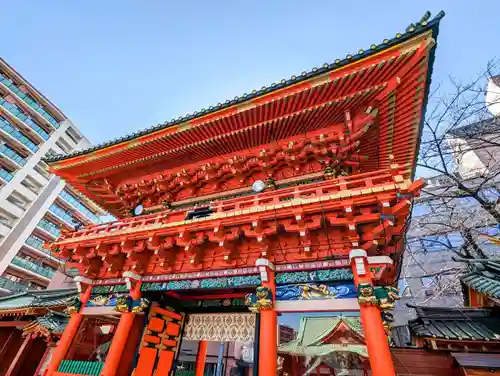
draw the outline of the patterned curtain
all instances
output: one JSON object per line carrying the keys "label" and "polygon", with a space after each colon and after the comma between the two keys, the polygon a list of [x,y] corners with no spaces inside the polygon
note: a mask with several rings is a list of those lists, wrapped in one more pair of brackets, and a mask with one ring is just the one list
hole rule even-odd
{"label": "patterned curtain", "polygon": [[256,319],[254,313],[223,313],[219,314],[192,314],[188,315],[188,320],[185,329],[184,340],[202,340],[224,342],[241,342],[245,343],[254,340],[255,326]]}

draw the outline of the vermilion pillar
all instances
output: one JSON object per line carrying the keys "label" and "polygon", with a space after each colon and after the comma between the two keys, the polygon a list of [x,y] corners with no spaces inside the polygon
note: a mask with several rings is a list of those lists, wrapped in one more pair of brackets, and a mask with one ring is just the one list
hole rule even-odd
{"label": "vermilion pillar", "polygon": [[[273,307],[271,308],[265,308],[260,310],[260,337],[259,360],[259,376],[275,376],[277,372],[277,313]],[[266,259],[258,259],[256,264],[259,268],[261,276],[262,286],[269,288],[272,292],[274,302],[276,293],[274,266]]]}
{"label": "vermilion pillar", "polygon": [[196,365],[195,376],[203,376],[204,374],[205,365],[208,348],[208,341],[202,340],[199,343],[198,351],[196,361]]}
{"label": "vermilion pillar", "polygon": [[[75,312],[71,314],[71,318],[63,333],[58,343],[47,369],[45,376],[52,376],[58,369],[61,362],[65,358],[82,321],[83,317],[82,312],[90,296],[92,288],[91,284],[87,284],[85,291],[80,294],[80,298],[81,306],[79,312]],[[81,283],[79,288],[82,288]]]}
{"label": "vermilion pillar", "polygon": [[[396,376],[388,342],[384,329],[380,311],[377,305],[360,303],[360,312],[370,364],[373,376]],[[359,249],[351,250],[350,259],[356,287],[358,287],[360,283],[372,285],[372,277],[367,260],[367,256],[366,251]]]}
{"label": "vermilion pillar", "polygon": [[136,314],[131,312],[125,312],[121,314],[120,320],[115,333],[106,358],[105,363],[101,376],[115,376],[120,364],[120,360],[123,352],[127,343],[128,337],[131,330],[134,319]]}
{"label": "vermilion pillar", "polygon": [[[123,312],[121,315],[120,320],[115,332],[106,358],[104,367],[101,376],[115,376],[119,368],[121,359],[131,332],[136,313],[130,312]],[[141,288],[141,276],[131,272],[126,272],[122,274],[125,277],[132,299],[139,299],[141,296],[140,286]]]}

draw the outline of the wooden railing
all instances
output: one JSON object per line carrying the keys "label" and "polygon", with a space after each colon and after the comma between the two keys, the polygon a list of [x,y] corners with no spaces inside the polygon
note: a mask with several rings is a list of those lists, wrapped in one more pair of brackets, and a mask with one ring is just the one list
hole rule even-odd
{"label": "wooden railing", "polygon": [[[360,190],[395,183],[395,175],[401,175],[397,169],[386,169],[365,173],[314,183],[303,185],[299,185],[253,195],[212,202],[211,207],[214,213],[238,211],[261,205],[267,205],[278,204],[287,201],[300,198],[311,198],[351,190]],[[165,223],[175,222],[184,220],[186,213],[189,209],[177,210],[174,209],[115,221],[103,224],[99,224],[88,226],[79,231],[72,232],[65,237],[69,238],[92,235],[103,233],[108,233],[111,235],[115,231],[136,227],[140,227],[162,222]]]}

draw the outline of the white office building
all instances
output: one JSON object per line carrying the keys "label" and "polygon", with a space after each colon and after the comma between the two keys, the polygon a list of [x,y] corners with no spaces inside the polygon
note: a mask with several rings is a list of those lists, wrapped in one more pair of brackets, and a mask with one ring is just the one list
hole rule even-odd
{"label": "white office building", "polygon": [[103,211],[89,200],[76,193],[59,178],[48,173],[47,167],[41,158],[48,153],[66,153],[91,146],[89,142],[62,112],[0,57],[0,295],[32,289],[44,289],[49,285],[56,271],[64,271],[61,261],[51,256],[48,250],[44,249],[44,242],[56,239],[63,228],[71,229],[75,226],[99,222]]}

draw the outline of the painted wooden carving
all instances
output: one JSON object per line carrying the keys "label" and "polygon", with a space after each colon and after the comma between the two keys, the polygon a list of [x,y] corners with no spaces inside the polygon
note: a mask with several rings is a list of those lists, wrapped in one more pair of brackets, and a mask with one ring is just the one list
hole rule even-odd
{"label": "painted wooden carving", "polygon": [[259,312],[263,309],[271,309],[273,306],[273,297],[272,292],[268,287],[258,286],[255,293],[247,294],[245,298],[245,303],[249,308],[250,312]]}
{"label": "painted wooden carving", "polygon": [[328,299],[351,298],[355,297],[356,295],[354,284],[350,283],[342,284],[313,284],[310,283],[306,284],[297,284],[278,286],[276,290],[276,300],[309,300]]}

